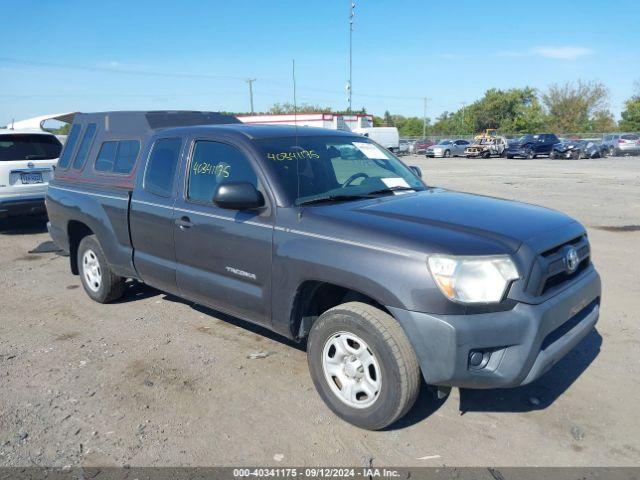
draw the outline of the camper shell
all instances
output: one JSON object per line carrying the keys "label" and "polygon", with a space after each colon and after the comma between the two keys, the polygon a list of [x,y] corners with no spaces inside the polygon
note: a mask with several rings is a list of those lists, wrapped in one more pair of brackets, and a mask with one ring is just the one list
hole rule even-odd
{"label": "camper shell", "polygon": [[[113,112],[85,113],[75,113],[73,125],[69,135],[70,141],[62,156],[55,173],[55,178],[60,181],[77,182],[88,185],[106,186],[128,190],[132,189],[144,147],[151,136],[167,128],[204,125],[236,124],[241,123],[236,117],[216,112],[194,111],[117,111]],[[97,158],[106,142],[130,142],[137,147],[137,153],[129,165],[131,167],[121,172],[96,168]],[[83,159],[78,160],[84,145]]]}

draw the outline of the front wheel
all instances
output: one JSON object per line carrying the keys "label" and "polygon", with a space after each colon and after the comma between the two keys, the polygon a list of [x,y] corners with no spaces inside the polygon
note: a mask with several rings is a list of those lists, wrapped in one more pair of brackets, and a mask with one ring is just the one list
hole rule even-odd
{"label": "front wheel", "polygon": [[549,155],[549,158],[552,159],[556,159],[556,155],[555,151],[552,150]]}
{"label": "front wheel", "polygon": [[388,426],[406,414],[414,404],[420,389],[420,371],[417,358],[405,333],[395,319],[385,312],[370,305],[358,302],[348,302],[324,312],[313,325],[309,335],[307,350],[308,363],[312,379],[319,394],[332,411],[346,421],[364,429],[377,430]]}
{"label": "front wheel", "polygon": [[78,246],[77,258],[80,275],[83,287],[90,298],[100,303],[108,303],[118,299],[124,294],[125,279],[114,274],[107,262],[100,244],[94,234],[83,238]]}
{"label": "front wheel", "polygon": [[444,158],[450,158],[451,156],[451,152],[449,150],[445,150],[444,155],[443,153]]}
{"label": "front wheel", "polygon": [[527,154],[527,159],[535,159],[536,157],[535,152],[534,154],[533,150],[529,150]]}

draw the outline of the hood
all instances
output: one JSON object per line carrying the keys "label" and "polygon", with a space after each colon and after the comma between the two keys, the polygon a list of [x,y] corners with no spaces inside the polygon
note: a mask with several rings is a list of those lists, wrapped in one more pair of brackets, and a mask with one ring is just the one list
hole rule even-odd
{"label": "hood", "polygon": [[[374,230],[379,240],[413,249],[423,246],[434,251],[471,255],[505,253],[515,252],[524,243],[536,244],[535,237],[545,237],[549,232],[574,224],[574,231],[579,224],[569,217],[559,212],[529,204],[470,194],[436,189],[412,194],[390,196],[371,201],[353,203],[349,202],[325,207],[326,216],[344,222],[345,228],[353,230],[359,227],[368,230]],[[406,240],[412,245],[402,245]],[[370,231],[361,235],[372,235]]]}

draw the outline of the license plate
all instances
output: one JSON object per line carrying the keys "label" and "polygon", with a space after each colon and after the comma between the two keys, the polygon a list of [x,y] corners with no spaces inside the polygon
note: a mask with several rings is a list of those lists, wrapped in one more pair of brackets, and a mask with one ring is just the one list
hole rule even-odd
{"label": "license plate", "polygon": [[21,175],[21,180],[22,184],[34,184],[43,183],[42,173],[24,173],[22,174]]}

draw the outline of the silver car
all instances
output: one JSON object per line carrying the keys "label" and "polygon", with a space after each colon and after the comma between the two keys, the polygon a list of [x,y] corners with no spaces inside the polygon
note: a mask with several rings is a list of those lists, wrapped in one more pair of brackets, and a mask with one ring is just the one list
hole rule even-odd
{"label": "silver car", "polygon": [[454,156],[464,156],[465,148],[470,145],[469,141],[462,139],[453,140],[451,139],[443,139],[435,145],[428,147],[426,151],[426,157],[441,157],[448,158]]}
{"label": "silver car", "polygon": [[608,154],[612,156],[627,155],[625,154],[636,155],[640,154],[640,136],[636,134],[609,134],[604,136],[602,144],[606,147]]}

